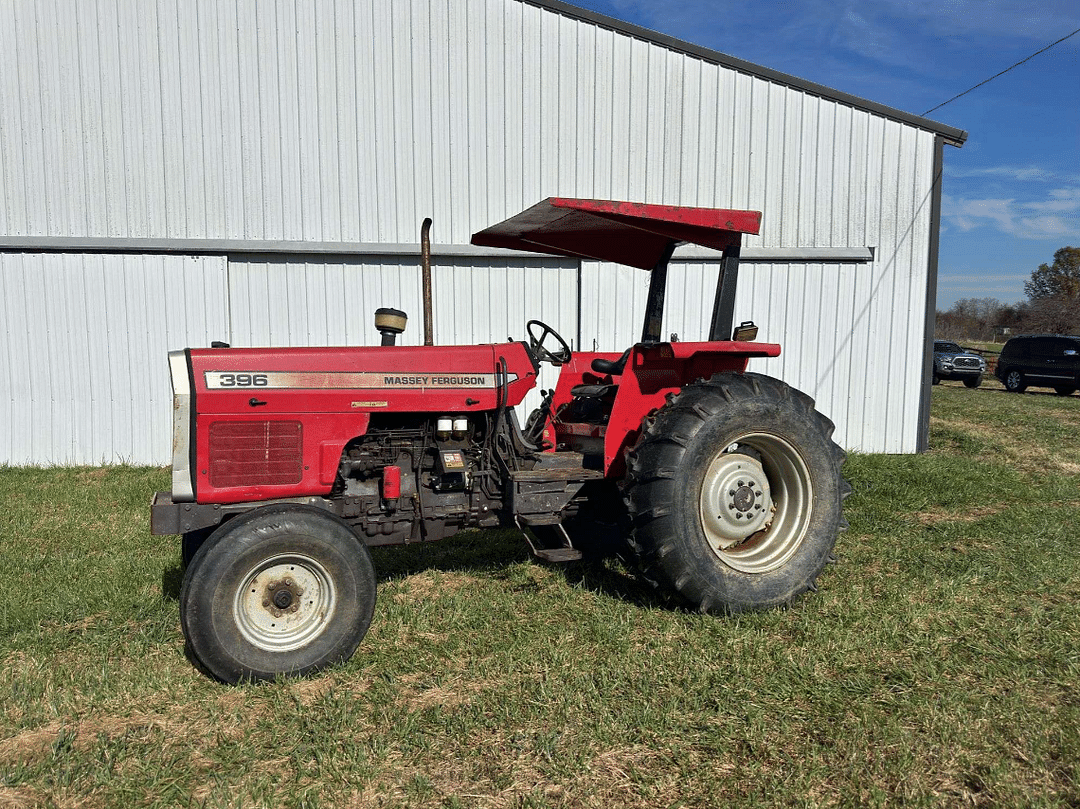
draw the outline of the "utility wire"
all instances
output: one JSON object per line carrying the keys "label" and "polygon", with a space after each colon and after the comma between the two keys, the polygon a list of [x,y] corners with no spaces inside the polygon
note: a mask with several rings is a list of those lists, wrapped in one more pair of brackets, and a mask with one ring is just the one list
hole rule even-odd
{"label": "utility wire", "polygon": [[946,105],[999,77],[1030,60],[1036,56],[1050,49],[1080,32],[1080,27],[1069,34],[1056,41],[1000,72],[981,82],[923,113],[922,115],[925,116]]}

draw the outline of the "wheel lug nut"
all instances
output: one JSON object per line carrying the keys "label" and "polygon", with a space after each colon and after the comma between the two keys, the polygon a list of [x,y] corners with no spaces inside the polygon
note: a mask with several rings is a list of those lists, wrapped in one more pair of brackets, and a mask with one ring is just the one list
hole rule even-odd
{"label": "wheel lug nut", "polygon": [[263,606],[266,607],[270,607],[271,603],[268,599],[263,601]]}

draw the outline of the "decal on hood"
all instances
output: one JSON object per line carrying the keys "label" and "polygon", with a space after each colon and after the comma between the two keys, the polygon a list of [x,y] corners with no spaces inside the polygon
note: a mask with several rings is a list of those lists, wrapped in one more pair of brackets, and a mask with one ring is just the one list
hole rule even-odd
{"label": "decal on hood", "polygon": [[[417,390],[495,387],[495,374],[455,373],[345,372],[270,372],[248,371],[204,371],[205,386],[210,390],[246,388],[287,389],[413,389]],[[512,374],[508,382],[512,382],[517,374]]]}

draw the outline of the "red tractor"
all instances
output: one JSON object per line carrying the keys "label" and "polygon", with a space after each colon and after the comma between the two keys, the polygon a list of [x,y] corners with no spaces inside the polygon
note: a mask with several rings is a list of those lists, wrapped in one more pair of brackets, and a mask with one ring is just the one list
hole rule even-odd
{"label": "red tractor", "polygon": [[[351,656],[369,628],[375,601],[376,578],[367,546],[438,540],[469,528],[517,526],[538,557],[554,562],[578,559],[601,541],[620,541],[626,561],[697,611],[727,613],[785,605],[814,586],[844,525],[841,503],[849,490],[840,473],[845,454],[831,439],[833,426],[808,396],[773,378],[745,372],[749,357],[777,357],[780,345],[754,342],[756,326],[731,327],[741,234],[759,232],[758,212],[552,198],[473,236],[474,244],[617,262],[652,271],[642,339],[621,354],[574,351],[549,325],[532,320],[527,341],[473,346],[431,347],[430,294],[425,293],[426,346],[396,346],[406,316],[390,308],[375,313],[384,344],[378,347],[189,349],[170,353],[174,403],[172,490],[156,494],[151,511],[154,534],[181,534],[186,571],[180,598],[181,623],[192,653],[212,674],[226,682],[310,673]],[[660,335],[668,260],[680,241],[723,250],[708,342],[664,341]],[[513,410],[536,384],[541,362],[562,366],[557,384],[521,427]]]}

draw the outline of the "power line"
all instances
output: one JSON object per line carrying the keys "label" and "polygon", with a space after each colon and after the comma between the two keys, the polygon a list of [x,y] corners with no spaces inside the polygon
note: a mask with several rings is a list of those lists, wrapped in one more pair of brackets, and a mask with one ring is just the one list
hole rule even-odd
{"label": "power line", "polygon": [[1059,44],[1080,32],[1080,27],[1072,32],[1002,71],[981,82],[923,113],[922,115],[925,116],[999,77],[1030,60],[1040,54]]}

